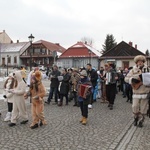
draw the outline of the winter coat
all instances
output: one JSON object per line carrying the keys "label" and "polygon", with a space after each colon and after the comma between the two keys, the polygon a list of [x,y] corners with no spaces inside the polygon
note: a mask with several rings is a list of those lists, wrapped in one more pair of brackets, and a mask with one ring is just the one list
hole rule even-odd
{"label": "winter coat", "polygon": [[14,95],[14,100],[20,100],[20,99],[24,100],[24,94],[26,91],[26,85],[22,79],[22,76],[20,71],[16,71],[15,73],[15,77],[18,83],[17,82],[17,87],[14,88],[14,93],[13,91]]}
{"label": "winter coat", "polygon": [[50,73],[51,82],[50,87],[59,87],[59,83],[58,76],[60,76],[61,72],[60,74],[60,71],[56,70],[54,71],[52,71],[51,75]]}
{"label": "winter coat", "polygon": [[[93,88],[89,89],[89,94],[87,98],[85,99],[80,96],[78,96],[78,101],[81,102],[82,102],[83,100],[84,104],[88,104],[90,99],[92,95],[92,89]],[[87,85],[87,84],[92,86],[92,84],[89,80],[88,77],[84,77],[83,79],[82,77],[79,83],[79,84],[83,84]]]}
{"label": "winter coat", "polygon": [[[147,72],[147,67],[145,64],[144,66],[141,71],[141,69],[140,69],[136,66],[132,67],[134,68],[130,70],[128,74],[127,74],[125,78],[125,82],[126,82],[132,85],[132,82],[133,78],[139,80],[140,80],[139,74],[140,75],[145,72]],[[150,87],[146,87],[146,86],[142,84],[142,81],[141,84],[138,88],[139,89],[134,89],[133,87],[133,98],[140,98],[144,99],[147,98],[147,94],[149,93],[150,89]]]}
{"label": "winter coat", "polygon": [[95,87],[97,84],[98,75],[96,71],[93,69],[92,70],[88,70],[87,72],[88,76],[89,77],[93,87]]}
{"label": "winter coat", "polygon": [[[73,91],[75,89],[77,91],[77,85],[80,80],[80,75],[78,73],[74,75],[75,74],[71,75],[70,81],[69,81],[71,85],[71,91]],[[74,82],[76,83],[74,84]],[[75,84],[76,84],[76,85]]]}
{"label": "winter coat", "polygon": [[70,76],[67,72],[64,76],[63,74],[63,78],[60,88],[60,94],[68,94],[69,90],[69,84]]}
{"label": "winter coat", "polygon": [[[8,78],[6,81],[7,83],[6,84],[6,88],[4,89],[4,93],[2,94],[6,95],[6,98],[7,102],[12,103],[13,103],[13,98],[14,100],[13,93],[8,92],[8,90],[11,90],[10,86],[12,82],[13,81]],[[13,86],[14,86],[14,85],[13,84]],[[13,89],[13,88],[12,87],[12,89]]]}

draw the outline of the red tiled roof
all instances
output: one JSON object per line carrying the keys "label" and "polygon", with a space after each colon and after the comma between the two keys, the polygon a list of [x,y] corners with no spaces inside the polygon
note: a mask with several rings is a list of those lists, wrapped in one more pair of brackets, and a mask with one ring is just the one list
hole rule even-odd
{"label": "red tiled roof", "polygon": [[93,57],[98,57],[91,49],[93,48],[90,48],[90,52],[87,46],[89,45],[85,46],[87,45],[82,42],[77,42],[77,43],[67,49],[60,57],[60,58],[73,57],[90,57],[88,56]]}
{"label": "red tiled roof", "polygon": [[62,53],[66,51],[66,49],[57,43],[55,44],[47,41],[41,40],[38,41],[33,43],[33,45],[40,44],[44,45],[46,48],[52,51],[57,51]]}

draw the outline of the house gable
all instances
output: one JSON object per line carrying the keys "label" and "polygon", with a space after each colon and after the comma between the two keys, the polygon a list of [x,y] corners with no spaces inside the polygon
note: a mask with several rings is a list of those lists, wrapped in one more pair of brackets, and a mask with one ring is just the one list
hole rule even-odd
{"label": "house gable", "polygon": [[130,57],[128,56],[133,57],[137,55],[146,55],[137,49],[133,47],[126,43],[126,42],[123,41],[121,42],[113,48],[108,51],[101,56],[101,58],[108,57],[117,57],[115,58],[120,57]]}

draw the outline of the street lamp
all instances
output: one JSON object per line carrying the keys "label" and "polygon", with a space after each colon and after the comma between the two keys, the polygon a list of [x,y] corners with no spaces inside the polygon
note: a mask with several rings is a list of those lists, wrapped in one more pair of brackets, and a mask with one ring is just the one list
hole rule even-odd
{"label": "street lamp", "polygon": [[[30,40],[31,49],[32,51],[32,43],[34,39],[34,36],[31,34],[32,35],[28,36],[29,42]],[[32,61],[31,63],[32,55],[30,51],[30,72],[32,68]]]}
{"label": "street lamp", "polygon": [[8,75],[8,61],[9,55],[7,55],[7,77]]}
{"label": "street lamp", "polygon": [[89,57],[89,63],[91,63],[91,51],[92,50],[88,49]]}

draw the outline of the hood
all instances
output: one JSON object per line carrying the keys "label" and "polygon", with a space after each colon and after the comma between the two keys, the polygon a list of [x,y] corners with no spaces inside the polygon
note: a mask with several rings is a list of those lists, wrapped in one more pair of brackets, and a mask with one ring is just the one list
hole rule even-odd
{"label": "hood", "polygon": [[15,78],[18,82],[22,81],[22,78],[21,71],[16,71],[14,76]]}

